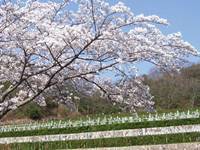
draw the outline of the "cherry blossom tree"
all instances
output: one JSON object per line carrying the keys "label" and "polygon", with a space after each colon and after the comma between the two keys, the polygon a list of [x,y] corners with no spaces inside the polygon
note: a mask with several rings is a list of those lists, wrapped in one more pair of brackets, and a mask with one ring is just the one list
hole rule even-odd
{"label": "cherry blossom tree", "polygon": [[20,107],[32,101],[36,102],[40,105],[45,105],[45,95],[49,93],[56,95],[55,101],[65,103],[69,106],[73,106],[73,98],[79,98],[74,96],[67,88],[61,88],[67,83],[71,83],[77,91],[83,91],[91,94],[93,91],[100,90],[103,96],[112,102],[122,104],[133,111],[136,107],[142,107],[151,108],[154,103],[148,86],[143,84],[142,79],[137,76],[136,62],[147,61],[163,69],[178,69],[185,62],[185,58],[191,55],[199,55],[198,51],[190,44],[182,39],[181,33],[176,33],[165,35],[159,29],[160,26],[168,26],[168,21],[155,15],[148,16],[142,15],[136,15],[124,4],[121,1],[114,5],[110,5],[106,0],[64,0],[60,2],[29,0],[28,1],[4,0],[0,1],[0,118],[4,116],[9,111]]}

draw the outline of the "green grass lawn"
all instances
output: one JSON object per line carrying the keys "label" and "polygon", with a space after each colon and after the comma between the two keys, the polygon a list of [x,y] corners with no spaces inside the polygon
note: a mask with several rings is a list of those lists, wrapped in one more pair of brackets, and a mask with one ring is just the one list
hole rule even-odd
{"label": "green grass lawn", "polygon": [[51,150],[60,149],[81,148],[85,148],[106,147],[120,147],[125,146],[142,145],[163,144],[179,143],[194,142],[199,142],[200,140],[200,133],[182,133],[178,134],[170,134],[162,135],[146,136],[132,137],[112,138],[101,139],[87,140],[61,141],[47,142],[27,143],[16,144],[0,145],[0,149],[5,150],[11,150],[9,149],[16,150]]}
{"label": "green grass lawn", "polygon": [[200,124],[200,118],[195,118],[191,119],[185,119],[173,120],[155,121],[150,121],[131,123],[113,124],[94,126],[75,127],[69,128],[61,128],[49,129],[33,130],[21,131],[3,132],[0,135],[0,137],[17,137],[26,136],[45,135],[58,134],[77,133],[86,132],[105,131],[114,130],[131,129],[142,128],[159,127],[174,126],[183,125]]}

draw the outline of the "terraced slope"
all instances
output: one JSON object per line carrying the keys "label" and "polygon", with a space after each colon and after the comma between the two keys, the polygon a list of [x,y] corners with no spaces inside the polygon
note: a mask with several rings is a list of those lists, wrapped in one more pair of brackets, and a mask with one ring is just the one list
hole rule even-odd
{"label": "terraced slope", "polygon": [[175,143],[196,142],[200,141],[200,114],[199,109],[195,111],[191,111],[171,113],[158,114],[154,114],[139,116],[125,116],[90,118],[82,120],[66,121],[54,121],[39,123],[30,124],[14,125],[0,126],[0,149],[18,149],[23,150],[30,149],[49,150],[54,149],[85,148],[108,147],[120,147],[137,145],[141,145],[164,144]]}

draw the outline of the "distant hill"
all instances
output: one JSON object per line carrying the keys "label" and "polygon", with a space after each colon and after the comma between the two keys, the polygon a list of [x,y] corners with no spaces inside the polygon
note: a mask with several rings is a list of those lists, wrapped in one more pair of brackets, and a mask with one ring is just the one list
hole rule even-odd
{"label": "distant hill", "polygon": [[199,107],[200,105],[200,64],[194,64],[194,65],[181,69],[180,72],[173,72],[175,71],[167,72],[162,72],[155,69],[155,70],[151,71],[151,72],[148,76],[144,76],[146,84],[148,84],[150,87],[152,95],[154,95],[154,100],[156,103],[156,109],[166,109],[187,108],[192,108]]}

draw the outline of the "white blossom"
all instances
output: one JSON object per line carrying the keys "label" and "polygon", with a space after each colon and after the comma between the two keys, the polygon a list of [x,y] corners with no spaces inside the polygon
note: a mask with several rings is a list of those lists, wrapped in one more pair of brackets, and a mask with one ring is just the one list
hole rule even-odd
{"label": "white blossom", "polygon": [[[0,118],[9,111],[34,100],[41,105],[45,105],[45,97],[49,94],[53,95],[56,102],[61,102],[66,104],[70,107],[74,107],[73,101],[75,94],[71,95],[69,91],[65,89],[68,82],[79,92],[81,91],[90,94],[99,89],[103,95],[114,103],[119,103],[132,110],[138,105],[151,108],[154,104],[148,86],[144,85],[141,78],[137,77],[137,70],[136,63],[142,61],[146,61],[165,69],[178,69],[183,65],[185,57],[192,55],[199,55],[199,52],[189,43],[183,40],[180,32],[170,34],[166,35],[161,32],[157,25],[169,25],[168,21],[155,15],[146,16],[142,14],[137,16],[125,4],[121,2],[111,5],[105,0],[74,0],[58,2],[47,1],[43,2],[30,0],[22,2],[18,1],[6,2],[0,4],[0,87],[0,106]],[[65,8],[72,3],[76,5],[78,9],[69,8]],[[9,89],[3,89],[5,83],[10,83]],[[104,77],[110,73],[118,78]]]}

